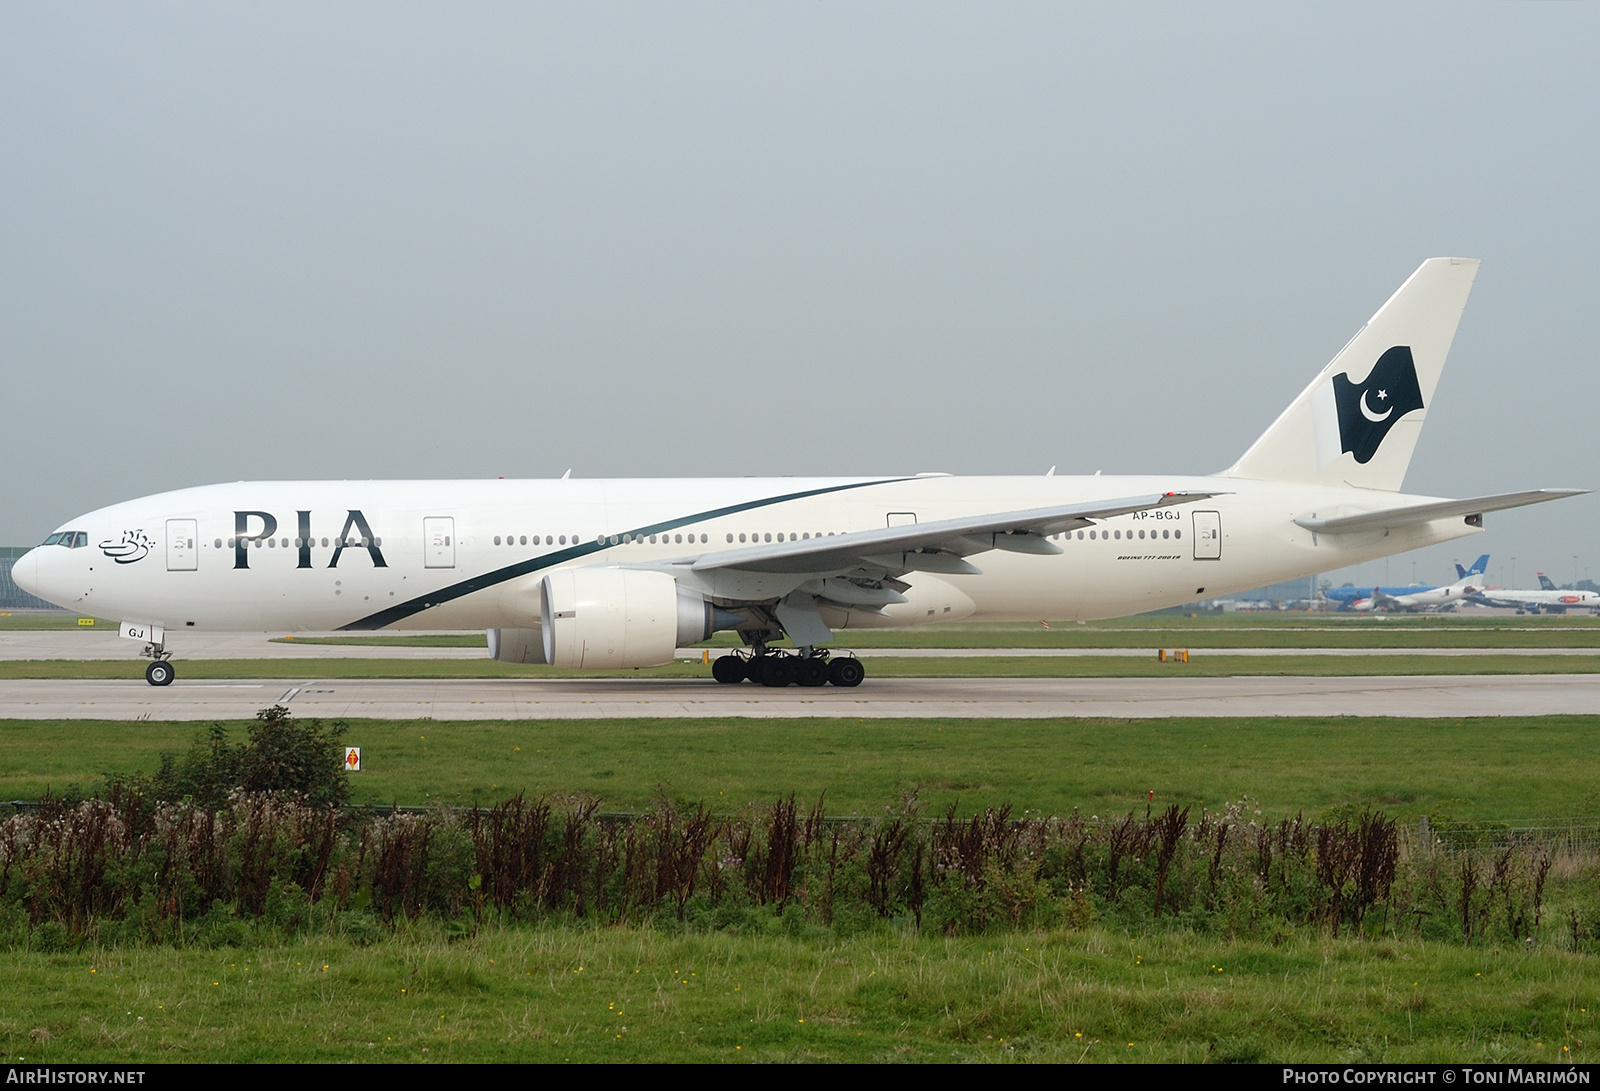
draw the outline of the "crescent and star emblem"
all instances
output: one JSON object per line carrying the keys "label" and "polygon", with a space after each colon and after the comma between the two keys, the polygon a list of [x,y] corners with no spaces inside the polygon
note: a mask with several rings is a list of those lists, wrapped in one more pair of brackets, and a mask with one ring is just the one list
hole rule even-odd
{"label": "crescent and star emblem", "polygon": [[[1386,420],[1392,413],[1395,408],[1391,405],[1380,414],[1373,411],[1368,404],[1366,394],[1363,394],[1359,401],[1362,414],[1368,421],[1379,422]],[[1380,401],[1387,400],[1387,391],[1381,389],[1378,394]]]}

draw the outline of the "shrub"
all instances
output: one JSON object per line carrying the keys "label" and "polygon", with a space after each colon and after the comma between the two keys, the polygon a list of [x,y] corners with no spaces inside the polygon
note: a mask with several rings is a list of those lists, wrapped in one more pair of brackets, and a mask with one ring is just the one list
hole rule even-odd
{"label": "shrub", "polygon": [[281,705],[259,710],[243,744],[231,745],[225,727],[215,723],[199,735],[181,758],[164,752],[154,776],[109,776],[106,783],[111,792],[139,796],[154,802],[188,800],[208,808],[223,807],[231,792],[293,792],[315,807],[339,807],[349,800],[350,788],[343,760],[343,722],[325,725],[319,719],[297,720]]}

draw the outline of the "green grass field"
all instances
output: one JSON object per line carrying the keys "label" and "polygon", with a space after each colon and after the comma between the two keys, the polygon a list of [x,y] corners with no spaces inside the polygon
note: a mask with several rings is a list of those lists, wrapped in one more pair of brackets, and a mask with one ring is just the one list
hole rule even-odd
{"label": "green grass field", "polygon": [[[1188,617],[1166,614],[1076,624],[1056,621],[1049,630],[1038,624],[974,624],[894,630],[855,630],[839,634],[839,646],[862,648],[1092,648],[1193,646],[1211,648],[1513,648],[1600,647],[1600,619],[1584,615],[1544,616],[1370,616],[1327,614],[1255,613]],[[411,647],[487,647],[484,634],[474,633],[360,634],[333,636],[295,636],[292,641],[319,644]],[[739,646],[734,634],[720,634],[708,644],[714,647]]]}
{"label": "green grass field", "polygon": [[45,611],[0,611],[0,631],[46,631],[88,629],[109,629],[115,633],[119,627],[118,622],[104,619],[86,618],[82,620],[93,623],[88,625],[80,624],[80,615],[65,612]]}
{"label": "green grass field", "polygon": [[[1364,615],[1328,613],[1261,612],[1186,616],[1168,613],[1081,623],[1053,621],[1048,629],[1037,623],[977,623],[896,630],[861,630],[840,634],[840,645],[861,648],[931,647],[1080,648],[1188,646],[1212,648],[1392,648],[1425,647],[1500,648],[1600,647],[1600,619],[1589,615],[1519,616],[1502,614],[1414,615]],[[294,637],[295,642],[408,647],[486,647],[483,632],[411,634],[392,633]],[[77,615],[66,613],[0,613],[0,630],[80,630]],[[715,647],[738,646],[733,634],[721,634],[709,644]],[[91,628],[116,630],[117,622],[98,618]]]}
{"label": "green grass field", "polygon": [[0,1045],[11,1062],[250,1062],[761,1061],[1592,1062],[1600,1035],[1600,980],[1593,957],[1552,951],[1294,936],[1277,945],[1174,934],[1137,938],[1095,930],[952,939],[885,932],[847,939],[776,935],[672,934],[637,928],[551,927],[488,931],[453,943],[429,930],[360,949],[337,940],[212,950],[137,947],[51,955],[12,953],[0,962]]}
{"label": "green grass field", "polygon": [[[1334,677],[1600,673],[1600,655],[1437,656],[1377,655],[1198,655],[1186,663],[1158,662],[1153,652],[1145,656],[1007,656],[914,658],[875,655],[866,661],[869,678],[1121,678],[1271,676],[1327,676]],[[611,671],[580,671],[499,663],[488,659],[391,659],[298,658],[264,659],[174,660],[180,678],[188,680],[245,679],[317,680],[390,678],[401,679],[711,678],[710,667],[698,661],[680,661],[661,667]],[[0,660],[0,679],[142,679],[146,665],[144,660]]]}
{"label": "green grass field", "polygon": [[[0,1044],[11,1061],[893,1061],[1593,1062],[1600,1037],[1600,961],[1555,946],[1473,946],[1300,934],[1244,942],[1182,931],[1129,936],[1100,927],[949,938],[896,927],[845,937],[774,920],[766,931],[683,933],[672,927],[543,925],[447,936],[444,921],[410,925],[366,948],[341,939],[254,939],[230,948],[123,946],[48,954],[13,949],[0,959]],[[363,747],[364,771],[353,778],[358,803],[473,804],[516,794],[601,796],[607,809],[642,810],[662,790],[730,812],[794,792],[806,803],[824,792],[830,814],[865,813],[914,788],[931,811],[1009,803],[1018,811],[1111,815],[1174,802],[1214,808],[1247,795],[1266,817],[1373,805],[1404,821],[1505,822],[1600,815],[1600,716],[1463,719],[869,720],[351,721],[345,741]],[[873,677],[1096,677],[1541,673],[1594,672],[1600,659],[1566,656],[1199,656],[1187,665],[1155,662],[1154,648],[1600,647],[1600,625],[1588,618],[1363,618],[1273,615],[1184,618],[1167,615],[1074,626],[995,626],[848,634],[853,647],[1149,647],[1144,658],[871,659]],[[153,770],[162,751],[184,751],[203,724],[0,720],[0,799],[30,799],[114,773]],[[181,678],[558,677],[564,672],[474,660],[182,660]],[[0,678],[141,678],[143,662],[0,662]],[[336,638],[413,646],[482,647],[481,634]],[[702,663],[612,676],[705,677]]]}
{"label": "green grass field", "polygon": [[[1380,718],[1093,720],[838,720],[352,721],[345,741],[362,747],[364,768],[354,779],[357,801],[407,804],[492,802],[522,791],[535,795],[578,793],[601,797],[608,809],[643,809],[661,785],[683,800],[704,799],[727,811],[795,792],[805,801],[825,792],[828,812],[841,815],[883,805],[913,787],[935,812],[954,802],[965,811],[1008,802],[1019,812],[1119,814],[1144,807],[1152,790],[1160,806],[1173,802],[1213,808],[1248,795],[1265,814],[1321,814],[1334,807],[1370,805],[1409,820],[1421,814],[1473,822],[1600,815],[1600,717],[1493,718],[1455,721]],[[180,723],[0,720],[0,799],[30,799],[74,785],[87,789],[102,774],[155,769],[160,752],[185,750],[202,726]]]}

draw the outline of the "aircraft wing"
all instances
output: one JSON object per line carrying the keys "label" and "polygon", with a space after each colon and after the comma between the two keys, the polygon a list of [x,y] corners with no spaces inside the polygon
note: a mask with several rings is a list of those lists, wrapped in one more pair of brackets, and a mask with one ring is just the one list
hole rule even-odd
{"label": "aircraft wing", "polygon": [[1336,534],[1392,529],[1457,516],[1470,516],[1584,494],[1589,490],[1571,489],[1541,489],[1520,492],[1392,508],[1373,512],[1324,519],[1301,517],[1294,520],[1296,524],[1315,533]]}
{"label": "aircraft wing", "polygon": [[770,573],[825,573],[868,567],[890,570],[973,574],[979,571],[963,557],[992,549],[1039,554],[1058,554],[1063,550],[1048,540],[1048,535],[1092,525],[1096,520],[1205,499],[1219,494],[1211,492],[1170,492],[945,520],[718,551],[700,556],[691,565],[696,572],[730,569]]}

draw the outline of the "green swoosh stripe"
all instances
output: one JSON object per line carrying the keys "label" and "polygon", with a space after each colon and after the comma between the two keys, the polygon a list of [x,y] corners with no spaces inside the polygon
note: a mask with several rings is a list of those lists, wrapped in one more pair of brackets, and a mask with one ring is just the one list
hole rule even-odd
{"label": "green swoosh stripe", "polygon": [[[522,561],[482,574],[393,606],[340,627],[340,631],[364,631],[380,629],[428,609],[528,574],[553,567],[613,547],[600,542],[586,542]],[[894,478],[827,487],[786,494],[714,509],[622,532],[618,534],[645,535],[678,529],[691,524],[794,500],[870,486],[912,480],[908,478]]]}

